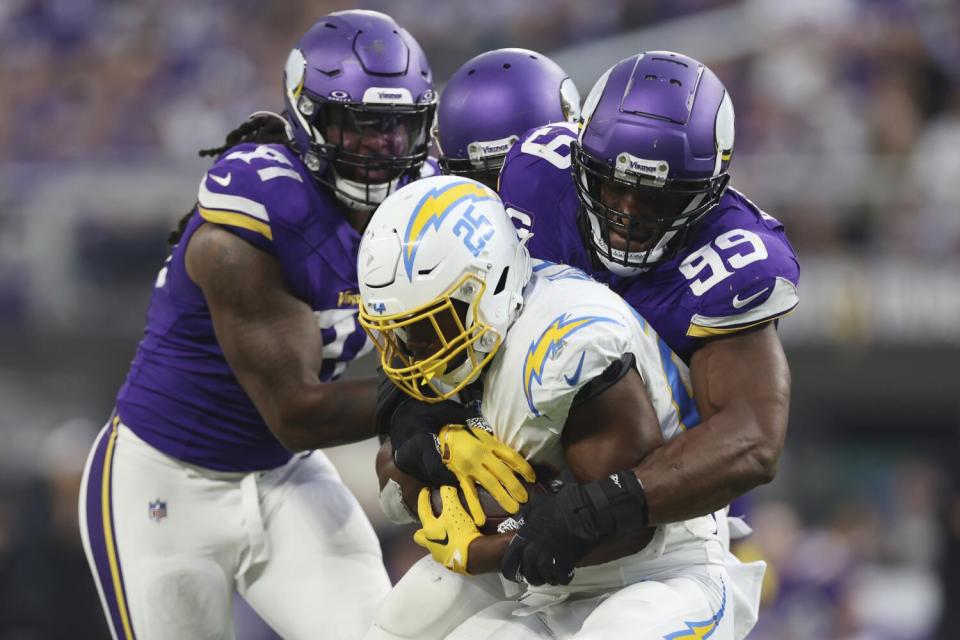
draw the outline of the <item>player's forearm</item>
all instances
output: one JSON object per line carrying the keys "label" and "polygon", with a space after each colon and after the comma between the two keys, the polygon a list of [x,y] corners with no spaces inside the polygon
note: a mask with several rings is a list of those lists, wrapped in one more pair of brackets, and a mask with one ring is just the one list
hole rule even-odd
{"label": "player's forearm", "polygon": [[322,448],[352,443],[375,436],[374,417],[376,402],[376,381],[372,378],[365,379],[312,384],[297,395],[279,404],[268,422],[272,430],[284,446],[294,451]]}
{"label": "player's forearm", "polygon": [[636,553],[643,549],[652,540],[656,527],[649,527],[638,532],[634,531],[620,535],[604,538],[582,558],[576,563],[576,567],[582,567],[610,562]]}
{"label": "player's forearm", "polygon": [[645,489],[649,522],[653,525],[684,520],[716,511],[750,490],[773,479],[783,442],[782,438],[768,437],[771,432],[783,433],[786,429],[786,409],[781,418],[766,418],[783,424],[745,427],[743,423],[735,424],[735,418],[719,413],[692,429],[679,435],[651,453],[633,470]]}
{"label": "player's forearm", "polygon": [[650,454],[634,470],[644,487],[650,524],[657,524],[701,516],[721,508],[737,497],[774,477],[786,434],[790,397],[790,371],[782,348],[772,323],[754,330],[711,341],[692,355],[691,376],[694,395],[702,421]]}
{"label": "player's forearm", "polygon": [[[504,554],[515,534],[511,532],[501,534],[485,535],[475,539],[469,544],[467,571],[473,575],[500,571]],[[626,535],[608,538],[600,543],[578,562],[576,566],[588,566],[612,561],[636,553],[645,547],[652,538],[656,528],[651,527],[641,532],[632,532]]]}
{"label": "player's forearm", "polygon": [[[500,571],[503,557],[515,533],[508,533],[482,536],[473,540],[469,546],[467,570],[470,574],[475,575]],[[641,532],[636,532],[604,540],[578,562],[576,566],[588,566],[612,561],[636,553],[645,547],[652,538],[656,528],[650,528]]]}
{"label": "player's forearm", "polygon": [[515,533],[511,532],[499,534],[484,535],[474,539],[468,547],[467,571],[472,575],[495,572],[499,572],[502,559]]}

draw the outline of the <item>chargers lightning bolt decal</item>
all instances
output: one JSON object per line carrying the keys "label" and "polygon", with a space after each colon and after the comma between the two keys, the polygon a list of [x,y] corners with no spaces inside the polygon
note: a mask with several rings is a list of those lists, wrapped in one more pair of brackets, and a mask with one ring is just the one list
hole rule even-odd
{"label": "chargers lightning bolt decal", "polygon": [[713,635],[724,615],[727,600],[726,585],[722,580],[722,597],[719,609],[714,615],[706,620],[698,622],[684,622],[687,629],[668,634],[664,636],[664,640],[679,640],[683,639],[698,640],[705,640]]}
{"label": "chargers lightning bolt decal", "polygon": [[541,415],[532,399],[533,387],[534,383],[541,384],[544,368],[549,357],[557,352],[567,337],[589,325],[599,322],[612,322],[618,324],[610,318],[595,316],[589,316],[577,318],[568,318],[567,314],[562,314],[555,318],[539,337],[531,343],[523,364],[523,388],[528,405],[535,417]]}
{"label": "chargers lightning bolt decal", "polygon": [[458,181],[427,192],[416,206],[405,231],[403,239],[403,262],[408,279],[412,281],[413,265],[420,241],[430,228],[438,229],[446,215],[463,201],[475,202],[495,199],[493,193],[481,185],[473,182]]}

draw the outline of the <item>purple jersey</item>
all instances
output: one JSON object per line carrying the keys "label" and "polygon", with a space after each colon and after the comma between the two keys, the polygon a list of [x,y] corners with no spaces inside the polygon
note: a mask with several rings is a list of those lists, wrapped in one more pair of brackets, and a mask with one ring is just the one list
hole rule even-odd
{"label": "purple jersey", "polygon": [[570,143],[576,139],[577,126],[566,123],[556,123],[529,131],[513,146],[507,155],[500,175],[498,189],[508,213],[513,220],[521,237],[534,233],[526,245],[533,257],[577,267],[589,273],[592,269],[588,252],[577,229],[576,219],[579,203],[571,171]]}
{"label": "purple jersey", "polygon": [[577,134],[569,125],[555,124],[528,132],[509,152],[500,176],[500,194],[520,233],[534,233],[528,244],[533,257],[580,267],[607,284],[645,317],[674,352],[687,362],[705,338],[735,332],[786,315],[798,305],[799,263],[780,223],[760,210],[744,196],[730,187],[713,210],[690,231],[681,250],[640,275],[624,278],[593,269],[576,224],[579,202],[570,168],[569,146]]}
{"label": "purple jersey", "polygon": [[186,245],[202,222],[216,223],[277,259],[289,290],[313,309],[323,337],[323,360],[319,376],[322,381],[336,380],[349,362],[372,347],[357,321],[358,290],[355,261],[361,236],[346,221],[333,197],[314,180],[296,155],[281,145],[239,144],[220,157],[200,182],[197,207],[182,237],[158,277],[148,311],[145,333],[116,403],[121,420],[150,445],[176,458],[211,469],[243,471],[272,468],[285,463],[291,455],[273,435],[232,372],[215,337],[211,316],[200,288],[187,276],[184,260]]}

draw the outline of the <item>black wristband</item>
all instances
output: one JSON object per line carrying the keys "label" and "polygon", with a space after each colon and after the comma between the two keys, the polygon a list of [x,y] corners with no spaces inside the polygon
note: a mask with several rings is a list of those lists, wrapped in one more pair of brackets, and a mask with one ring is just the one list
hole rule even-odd
{"label": "black wristband", "polygon": [[641,484],[633,472],[627,470],[615,473],[601,480],[584,485],[584,489],[592,507],[597,532],[601,536],[615,535],[639,531],[648,525],[648,512],[646,496]]}

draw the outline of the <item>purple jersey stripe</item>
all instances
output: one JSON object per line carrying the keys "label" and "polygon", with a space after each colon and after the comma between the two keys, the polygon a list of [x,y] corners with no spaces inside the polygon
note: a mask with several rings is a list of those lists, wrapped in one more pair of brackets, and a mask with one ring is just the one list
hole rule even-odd
{"label": "purple jersey stripe", "polygon": [[115,531],[111,506],[112,502],[112,465],[120,419],[114,415],[109,426],[102,431],[97,443],[88,478],[86,501],[86,508],[88,535],[96,569],[96,576],[105,599],[109,617],[115,636],[129,640],[135,638],[129,616],[121,569],[116,547]]}

